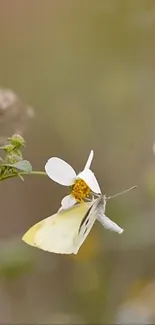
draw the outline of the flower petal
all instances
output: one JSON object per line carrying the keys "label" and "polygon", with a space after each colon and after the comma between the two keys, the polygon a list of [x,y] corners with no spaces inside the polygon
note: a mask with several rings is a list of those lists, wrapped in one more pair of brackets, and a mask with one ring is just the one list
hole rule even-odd
{"label": "flower petal", "polygon": [[68,209],[74,206],[77,202],[75,198],[70,195],[68,195],[64,197],[61,202],[61,209],[60,207],[61,211],[63,208],[63,210]]}
{"label": "flower petal", "polygon": [[94,153],[94,152],[92,149],[91,151],[88,158],[84,169],[89,169],[91,165],[93,159]]}
{"label": "flower petal", "polygon": [[82,172],[77,175],[77,178],[79,178],[83,180],[84,180],[84,181],[94,193],[100,194],[101,192],[99,185],[95,176],[93,172],[89,169],[84,169]]}
{"label": "flower petal", "polygon": [[65,186],[69,186],[74,184],[76,178],[76,174],[73,168],[66,162],[56,157],[51,157],[47,162],[45,166],[45,170],[48,176],[54,181],[60,184]]}
{"label": "flower petal", "polygon": [[120,234],[123,233],[124,230],[121,228],[114,222],[110,219],[104,214],[103,213],[99,213],[97,217],[97,219],[105,228],[110,230],[113,231],[114,231]]}

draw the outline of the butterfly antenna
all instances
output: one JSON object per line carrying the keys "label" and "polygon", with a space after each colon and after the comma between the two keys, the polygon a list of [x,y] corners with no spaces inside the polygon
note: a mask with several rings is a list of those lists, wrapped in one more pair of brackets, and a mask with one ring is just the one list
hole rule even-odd
{"label": "butterfly antenna", "polygon": [[112,198],[114,198],[118,196],[126,193],[132,190],[137,188],[137,186],[132,186],[134,187],[128,188],[128,189],[113,195],[106,198],[106,200],[108,200]]}

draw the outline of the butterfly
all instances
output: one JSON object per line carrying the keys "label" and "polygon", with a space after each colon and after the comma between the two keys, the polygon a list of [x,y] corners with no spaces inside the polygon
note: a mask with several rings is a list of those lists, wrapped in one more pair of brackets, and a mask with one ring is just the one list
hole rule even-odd
{"label": "butterfly", "polygon": [[60,210],[55,214],[44,219],[34,225],[26,232],[22,238],[23,241],[28,244],[48,252],[64,254],[77,254],[81,246],[85,240],[92,228],[97,218],[105,228],[120,233],[124,232],[122,228],[121,228],[104,214],[107,200],[105,195],[101,195],[96,199],[90,202],[92,203],[83,202],[72,207],[72,208],[65,210]]}

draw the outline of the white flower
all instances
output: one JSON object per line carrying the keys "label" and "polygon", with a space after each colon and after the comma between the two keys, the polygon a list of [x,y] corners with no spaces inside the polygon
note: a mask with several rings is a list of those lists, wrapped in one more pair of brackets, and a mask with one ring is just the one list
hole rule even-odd
{"label": "white flower", "polygon": [[90,169],[90,167],[94,154],[93,150],[91,150],[91,151],[83,171],[78,174],[77,175],[75,171],[74,170],[68,163],[61,159],[56,157],[53,157],[48,160],[45,166],[45,170],[48,176],[54,181],[62,185],[67,186],[71,186],[71,193],[63,198],[61,202],[61,207],[62,209],[66,209],[70,208],[75,204],[78,202],[81,202],[84,198],[88,197],[92,190],[95,194],[101,194],[101,191],[98,183],[96,178],[94,174]]}
{"label": "white flower", "polygon": [[[91,191],[96,194],[101,194],[100,198],[94,200],[94,203],[103,199],[99,185],[96,178],[94,174],[90,169],[94,153],[92,149],[91,151],[83,171],[76,175],[74,169],[66,162],[59,158],[55,157],[50,158],[47,162],[45,166],[45,170],[48,176],[54,181],[62,185],[71,187],[70,194],[64,197],[61,202],[61,207],[59,210],[63,210],[73,207],[77,202],[81,202],[84,199],[88,197]],[[117,232],[120,234],[123,232],[123,229],[121,228],[104,214],[105,205],[104,203],[102,208],[97,210],[96,217],[99,222],[107,229]],[[103,207],[103,212],[102,210]]]}

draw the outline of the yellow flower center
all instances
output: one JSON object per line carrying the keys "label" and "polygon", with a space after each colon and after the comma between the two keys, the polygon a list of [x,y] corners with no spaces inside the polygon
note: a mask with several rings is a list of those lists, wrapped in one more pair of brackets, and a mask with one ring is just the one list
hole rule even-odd
{"label": "yellow flower center", "polygon": [[72,187],[71,190],[71,195],[78,201],[76,202],[81,202],[84,198],[88,197],[91,191],[87,184],[81,179],[77,179],[75,183]]}

